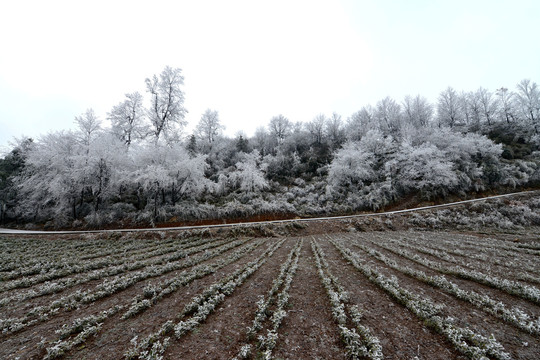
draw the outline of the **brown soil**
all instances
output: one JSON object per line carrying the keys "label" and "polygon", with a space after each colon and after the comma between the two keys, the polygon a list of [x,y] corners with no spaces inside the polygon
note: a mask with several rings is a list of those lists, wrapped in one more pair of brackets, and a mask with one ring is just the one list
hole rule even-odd
{"label": "brown soil", "polygon": [[310,244],[306,237],[300,256],[302,260],[299,264],[294,280],[291,286],[288,314],[284,320],[280,329],[280,339],[273,354],[276,359],[344,359],[343,346],[340,340],[337,326],[333,321],[331,310],[331,306],[317,272]]}
{"label": "brown soil", "polygon": [[[456,319],[459,326],[470,328],[487,338],[492,334],[504,347],[513,359],[529,359],[536,358],[540,353],[538,348],[523,345],[537,342],[537,337],[531,335],[506,323],[498,318],[475,307],[466,301],[460,300],[442,291],[391,268],[360,250],[349,246],[350,248],[373,267],[377,266],[380,272],[386,276],[397,276],[400,286],[413,292],[431,298],[434,302],[445,305],[444,313]],[[540,314],[540,307],[512,297],[496,289],[490,289],[482,285],[464,281],[451,277],[452,282],[459,283],[462,288],[488,294],[493,298],[502,301],[509,308],[519,305],[520,308],[525,310],[536,319]]]}
{"label": "brown soil", "polygon": [[443,337],[426,328],[419,319],[406,309],[398,304],[383,291],[373,284],[344,259],[330,243],[320,241],[319,243],[326,254],[331,273],[338,278],[341,284],[350,293],[350,302],[362,309],[365,315],[363,325],[368,327],[381,341],[384,356],[388,359],[413,359],[417,356],[422,359],[464,359],[447,342]]}
{"label": "brown soil", "polygon": [[[446,305],[444,313],[455,318],[460,326],[467,326],[484,335],[493,334],[513,359],[540,359],[540,339],[514,327],[472,305],[392,269],[355,246],[354,242],[362,239],[382,241],[386,238],[407,238],[411,232],[358,233],[352,230],[361,226],[365,230],[389,227],[384,220],[372,220],[348,221],[311,222],[306,226],[282,225],[233,230],[215,229],[200,234],[218,239],[240,235],[249,236],[266,234],[274,236],[252,252],[215,273],[196,280],[167,296],[148,309],[129,319],[122,320],[121,316],[126,309],[106,320],[98,333],[67,353],[64,357],[72,359],[120,359],[131,346],[130,341],[135,335],[142,339],[159,329],[167,320],[178,321],[177,315],[194,296],[255,258],[271,245],[282,239],[286,240],[273,256],[220,304],[195,330],[177,339],[170,333],[170,344],[163,355],[165,359],[230,359],[237,354],[242,345],[249,343],[254,346],[253,355],[257,355],[257,340],[249,340],[246,335],[247,327],[251,325],[259,297],[267,294],[288,254],[299,240],[303,239],[298,266],[289,291],[290,297],[286,308],[287,314],[278,330],[278,339],[272,354],[275,359],[346,359],[346,349],[340,338],[338,326],[333,318],[330,302],[317,272],[310,244],[311,239],[316,240],[326,255],[330,271],[349,294],[349,304],[359,306],[363,311],[362,323],[380,340],[385,359],[465,359],[445,337],[428,328],[420,319],[389,296],[348,263],[329,241],[326,233],[339,240],[386,276],[395,275],[402,287]],[[61,310],[48,320],[29,327],[17,333],[0,335],[0,359],[39,359],[46,354],[45,348],[52,346],[59,338],[55,331],[78,318],[98,313],[115,305],[128,305],[135,296],[142,294],[144,286],[175,277],[178,271],[142,281],[124,290],[73,311]],[[498,299],[508,307],[518,306],[537,318],[540,314],[540,306],[473,282],[453,277],[448,277],[464,289],[477,291]],[[47,304],[74,291],[94,288],[102,279],[71,288],[61,293],[37,298],[21,304],[0,308],[0,319],[22,316],[34,306]],[[382,253],[399,264],[423,271],[436,276],[437,272],[399,256],[368,241],[363,241],[365,245]],[[149,238],[187,237],[188,233],[168,233],[134,237],[129,240],[151,248],[157,242],[145,240]],[[92,237],[82,238],[64,236],[62,241],[83,245],[97,241]],[[229,255],[234,249],[206,262],[212,263]],[[110,238],[121,247],[125,238]],[[513,278],[512,269],[506,268],[506,278]],[[521,238],[536,239],[536,234],[530,233]],[[433,240],[447,235],[433,232]],[[129,253],[144,254],[144,248]],[[32,258],[32,248],[25,253]]]}

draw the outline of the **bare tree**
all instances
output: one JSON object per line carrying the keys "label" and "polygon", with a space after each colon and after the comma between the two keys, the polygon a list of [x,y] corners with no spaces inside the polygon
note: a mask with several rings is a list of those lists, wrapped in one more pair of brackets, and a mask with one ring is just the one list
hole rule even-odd
{"label": "bare tree", "polygon": [[126,99],[122,102],[114,106],[108,116],[108,118],[111,122],[112,132],[129,147],[132,141],[138,139],[143,139],[146,135],[148,129],[144,122],[143,96],[138,92],[133,92],[135,93],[126,94]]}
{"label": "bare tree", "polygon": [[184,118],[187,111],[183,106],[184,100],[184,94],[181,88],[184,79],[179,68],[172,68],[167,65],[158,78],[155,74],[152,79],[146,78],[147,91],[151,96],[151,105],[148,110],[148,114],[152,127],[154,137],[157,143],[161,136],[174,136],[176,130],[181,130],[186,124]]}
{"label": "bare tree", "polygon": [[310,134],[313,140],[313,142],[319,145],[321,144],[325,135],[325,130],[326,116],[323,114],[319,114],[310,122],[306,124],[306,128]]}
{"label": "bare tree", "polygon": [[267,131],[265,127],[261,126],[256,129],[256,130],[252,138],[253,148],[258,150],[261,156],[265,156],[271,152],[270,136]]}
{"label": "bare tree", "polygon": [[510,123],[510,119],[515,120],[513,105],[513,99],[515,94],[504,87],[500,87],[502,88],[497,89],[497,95],[499,99],[499,108],[501,116],[507,123]]}
{"label": "bare tree", "polygon": [[96,134],[101,128],[101,122],[96,115],[93,109],[90,108],[82,115],[75,117],[75,122],[79,125],[81,143],[87,147],[89,146]]}
{"label": "bare tree", "polygon": [[460,96],[461,106],[461,112],[467,124],[473,128],[471,129],[479,130],[481,121],[482,113],[482,106],[480,96],[478,92],[468,92],[464,93]]}
{"label": "bare tree", "polygon": [[326,132],[330,142],[332,149],[337,149],[342,145],[345,140],[345,133],[342,120],[340,115],[334,112],[327,120],[326,125]]}
{"label": "bare tree", "polygon": [[517,91],[516,95],[519,106],[524,118],[534,126],[536,133],[539,131],[538,127],[538,123],[540,119],[540,89],[536,83],[532,82],[528,79],[523,79],[517,86]]}
{"label": "bare tree", "polygon": [[414,98],[409,95],[407,95],[404,100],[403,105],[403,111],[405,120],[417,128],[422,127],[427,127],[431,121],[433,114],[433,106],[428,102],[426,98],[419,95],[415,96]]}
{"label": "bare tree", "polygon": [[455,126],[460,124],[463,120],[460,112],[459,97],[455,90],[451,87],[449,87],[439,95],[439,99],[437,109],[438,115],[439,127],[445,125],[451,128]]}
{"label": "bare tree", "polygon": [[493,97],[493,93],[486,89],[480,86],[476,93],[481,105],[482,113],[485,120],[490,127],[497,111],[497,103]]}
{"label": "bare tree", "polygon": [[288,136],[292,128],[292,124],[290,120],[289,120],[284,116],[280,114],[280,115],[272,117],[268,126],[271,134],[278,145],[282,144],[284,139]]}
{"label": "bare tree", "polygon": [[219,135],[224,126],[220,124],[218,112],[213,110],[208,109],[203,113],[195,131],[204,144],[211,148],[216,139]]}

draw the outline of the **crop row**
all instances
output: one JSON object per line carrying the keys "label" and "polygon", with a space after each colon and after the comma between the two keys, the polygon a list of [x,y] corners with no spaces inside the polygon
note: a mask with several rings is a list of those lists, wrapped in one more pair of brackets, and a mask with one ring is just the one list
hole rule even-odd
{"label": "crop row", "polygon": [[433,302],[429,297],[425,296],[421,297],[401,287],[395,277],[387,277],[383,275],[376,269],[370,267],[356,254],[333,239],[328,240],[334,245],[346,260],[372,282],[424,321],[425,324],[446,337],[453,345],[456,349],[471,359],[493,358],[506,360],[510,358],[509,354],[505,352],[504,347],[491,336],[487,338],[479,334],[468,328],[464,328],[455,324],[455,320],[450,317],[444,317],[442,310],[444,306]]}
{"label": "crop row", "polygon": [[[16,270],[20,268],[29,268],[35,265],[59,264],[60,265],[97,258],[114,254],[123,253],[140,250],[156,244],[156,240],[144,240],[134,241],[130,239],[114,240],[108,239],[70,240],[50,240],[42,241],[34,239],[4,239],[2,253],[0,256],[0,271],[4,272]],[[176,242],[178,240],[170,239],[168,240],[161,240],[165,243]]]}
{"label": "crop row", "polygon": [[[143,244],[134,242],[128,246],[119,246],[113,250],[109,250],[96,253],[88,253],[87,250],[83,253],[71,254],[64,254],[62,261],[47,259],[43,261],[28,263],[1,275],[0,278],[5,281],[15,279],[22,276],[26,277],[34,275],[43,274],[56,270],[65,270],[69,269],[74,273],[97,269],[120,259],[131,258],[141,258],[160,255],[172,251],[174,249],[195,242],[191,239],[182,241],[170,239],[162,242],[150,244]],[[33,253],[26,256],[32,257]]]}
{"label": "crop row", "polygon": [[185,286],[194,280],[214,273],[226,266],[238,260],[264,243],[264,240],[259,239],[237,250],[228,256],[220,259],[212,264],[201,265],[195,266],[192,270],[183,272],[171,279],[165,280],[154,286],[148,286],[143,289],[143,294],[138,296],[132,300],[129,309],[122,316],[123,320],[140,313],[153,305],[166,296],[168,296],[178,290],[180,287]]}
{"label": "crop row", "polygon": [[[417,248],[419,252],[423,252],[427,254],[430,252],[435,253],[445,257],[445,261],[452,262],[461,265],[476,268],[480,267],[490,271],[494,271],[493,267],[497,267],[501,272],[506,273],[509,269],[517,276],[526,278],[535,282],[539,279],[537,275],[539,270],[536,257],[511,250],[502,248],[491,248],[489,243],[480,239],[470,242],[470,245],[462,246],[460,241],[462,237],[454,238],[450,240],[443,238],[440,234],[434,233],[430,233],[429,238],[423,237],[409,236],[398,239],[390,237],[384,237],[390,241],[401,243]],[[507,269],[500,269],[502,267]]]}
{"label": "crop row", "polygon": [[78,291],[53,301],[49,306],[39,306],[22,318],[16,318],[0,319],[0,329],[3,334],[15,332],[39,322],[48,320],[51,316],[55,315],[62,308],[69,311],[77,308],[82,304],[87,304],[114,294],[146,279],[160,276],[178,270],[197,265],[202,262],[208,260],[249,241],[249,239],[242,239],[227,243],[218,248],[204,252],[197,256],[187,258],[184,262],[171,262],[158,266],[150,266],[143,270],[116,278],[110,281],[106,280],[92,289],[84,291]]}
{"label": "crop row", "polygon": [[119,275],[152,266],[161,265],[187,257],[196,253],[220,246],[231,240],[211,241],[201,239],[196,242],[177,249],[173,252],[169,251],[169,256],[154,258],[155,254],[149,253],[150,259],[146,260],[139,258],[131,258],[127,257],[114,263],[110,263],[103,269],[95,270],[91,272],[80,274],[76,277],[68,278],[52,282],[52,281],[47,282],[36,289],[31,289],[26,292],[21,292],[11,296],[7,296],[0,300],[0,307],[8,304],[14,301],[21,302],[42,296],[60,292],[68,288],[83,284],[95,280],[100,280],[105,278]]}
{"label": "crop row", "polygon": [[540,318],[532,320],[532,316],[526,313],[518,307],[508,309],[503,303],[488,296],[471,290],[469,291],[462,289],[456,284],[451,282],[443,276],[431,276],[422,271],[411,268],[406,266],[402,266],[393,260],[387,257],[380,252],[364,245],[358,241],[354,241],[353,244],[371,256],[377,259],[393,269],[413,278],[437,288],[460,299],[468,302],[474,306],[507,322],[531,334],[540,335]]}
{"label": "crop row", "polygon": [[[352,359],[366,358],[376,360],[383,359],[383,354],[379,339],[372,334],[371,330],[361,323],[362,313],[360,309],[356,306],[346,306],[348,299],[348,294],[340,284],[337,278],[331,274],[324,253],[315,240],[312,240],[311,245],[319,275],[331,303],[333,316],[339,327],[341,337],[346,346],[348,356]],[[354,327],[347,326],[350,321]]]}
{"label": "crop row", "polygon": [[[377,242],[376,245],[410,260],[434,270],[438,271],[444,274],[456,276],[464,279],[469,280],[501,290],[510,294],[524,299],[536,304],[540,304],[540,290],[533,286],[487,274],[471,269],[466,269],[460,266],[446,266],[438,262],[427,259],[409,251],[402,249],[405,247],[417,250],[415,246],[409,245],[403,242],[399,242],[399,247]],[[424,249],[430,255],[437,257],[439,255],[444,260],[448,261],[449,257],[439,252],[435,252]]]}
{"label": "crop row", "polygon": [[[248,342],[242,346],[238,354],[234,359],[250,359],[252,346],[251,342],[256,336],[259,341],[258,348],[263,359],[270,359],[272,355],[272,351],[276,344],[278,337],[277,331],[280,326],[283,319],[286,315],[285,307],[288,303],[290,286],[298,265],[299,254],[304,241],[300,239],[289,253],[286,261],[281,267],[278,275],[273,281],[271,289],[268,292],[266,298],[262,295],[257,303],[257,307],[252,324],[247,331]],[[267,322],[271,323],[267,327],[267,334],[257,336]]]}
{"label": "crop row", "polygon": [[[510,269],[516,274],[518,278],[528,281],[540,283],[540,277],[537,276],[539,270],[537,262],[531,259],[527,259],[503,249],[498,249],[494,251],[486,251],[486,247],[481,244],[460,249],[458,241],[449,242],[446,247],[442,244],[442,240],[420,241],[416,238],[409,237],[401,240],[393,239],[388,239],[388,241],[401,244],[404,243],[406,247],[414,245],[414,249],[420,252],[436,256],[450,262],[467,267],[480,268],[486,271],[493,271],[493,265]],[[467,260],[461,260],[451,255],[455,255]],[[508,270],[501,270],[504,272]]]}
{"label": "crop row", "polygon": [[491,257],[505,258],[509,257],[518,259],[522,262],[532,262],[535,255],[524,253],[522,249],[513,244],[504,243],[498,244],[494,238],[484,239],[473,237],[465,237],[453,234],[445,237],[437,233],[430,233],[429,236],[414,237],[406,236],[407,241],[414,241],[416,244],[426,246],[445,251],[455,251],[462,256],[474,255],[475,257],[482,256],[487,260]]}
{"label": "crop row", "polygon": [[428,239],[421,237],[427,241],[434,240],[438,243],[447,244],[457,244],[461,246],[472,246],[476,249],[480,248],[491,250],[504,250],[516,253],[517,254],[536,255],[540,255],[540,247],[537,243],[531,242],[525,243],[505,240],[497,239],[492,237],[486,238],[481,238],[477,236],[460,234],[453,234],[449,237],[447,233],[430,232]]}
{"label": "crop row", "polygon": [[[110,266],[120,266],[127,263],[133,269],[140,268],[154,264],[162,264],[169,261],[173,261],[186,256],[192,253],[218,246],[227,242],[229,240],[213,241],[201,239],[199,241],[175,248],[156,249],[154,252],[146,252],[137,256],[130,257],[125,255],[120,257],[106,258],[84,264],[77,263],[71,266],[66,265],[59,269],[40,274],[32,278],[26,277],[5,283],[1,286],[0,291],[5,291],[17,288],[24,288],[48,281],[63,278],[75,274],[106,268]],[[141,259],[148,259],[157,256],[163,255],[172,252],[169,256],[148,262],[140,262]],[[199,246],[205,244],[207,246],[203,248],[199,248],[188,251],[184,250],[195,246]]]}
{"label": "crop row", "polygon": [[158,331],[152,333],[139,342],[137,338],[132,339],[132,346],[124,355],[126,359],[155,359],[160,357],[166,349],[173,334],[178,339],[180,338],[203,322],[228,295],[232,294],[235,288],[240,285],[252,274],[264,264],[285,241],[284,239],[267,248],[265,252],[230,275],[226,276],[216,283],[209,286],[200,294],[193,297],[190,303],[186,304],[183,310],[176,317],[180,319],[176,324],[173,320],[169,320],[162,324]]}
{"label": "crop row", "polygon": [[[141,296],[137,296],[130,300],[128,299],[121,304],[117,304],[97,315],[91,315],[84,318],[79,318],[69,325],[65,324],[56,332],[61,334],[61,338],[51,346],[47,348],[47,357],[50,359],[56,358],[67,352],[75,346],[81,344],[89,335],[95,335],[105,320],[110,317],[123,310],[127,309],[127,311],[122,317],[123,320],[145,310],[166,296],[177,290],[179,286],[184,286],[196,279],[210,274],[242,257],[264,243],[264,239],[259,239],[239,249],[230,255],[212,264],[201,266],[197,266],[188,271],[185,271],[177,275],[169,286],[162,288],[162,292],[156,293],[152,292],[153,295],[151,300],[145,299],[141,302]],[[76,335],[74,338],[66,339],[64,337]],[[143,293],[147,294],[148,289],[145,289]]]}
{"label": "crop row", "polygon": [[104,311],[97,315],[93,315],[83,318],[76,319],[71,325],[63,325],[61,329],[57,330],[56,333],[60,335],[60,339],[53,344],[53,345],[46,348],[46,353],[44,360],[58,359],[73,348],[82,344],[91,336],[96,336],[106,319],[118,313],[124,306],[120,305],[114,305],[111,309]]}

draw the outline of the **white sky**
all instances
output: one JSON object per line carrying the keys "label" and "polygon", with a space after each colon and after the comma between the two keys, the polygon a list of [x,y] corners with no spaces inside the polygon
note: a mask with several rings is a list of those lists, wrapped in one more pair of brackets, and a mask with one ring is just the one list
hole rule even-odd
{"label": "white sky", "polygon": [[502,86],[512,88],[524,77],[540,83],[540,53],[538,20],[540,16],[540,1],[511,0],[395,1],[374,0],[326,1],[309,0],[237,1],[156,1],[91,1],[17,0],[0,3],[0,148],[14,137],[24,135],[36,137],[47,132],[73,128],[73,118],[92,107],[103,120],[112,106],[123,100],[125,92],[145,91],[144,79],[160,72],[167,65],[182,68],[185,79],[185,106],[189,112],[186,118],[193,128],[206,108],[217,110],[229,136],[241,130],[251,136],[258,126],[266,125],[272,116],[283,114],[292,121],[309,121],[318,114],[337,112],[345,119],[364,105],[373,104],[387,95],[400,102],[406,94],[420,94],[432,101],[449,85],[459,90],[474,90],[481,86],[493,90]]}

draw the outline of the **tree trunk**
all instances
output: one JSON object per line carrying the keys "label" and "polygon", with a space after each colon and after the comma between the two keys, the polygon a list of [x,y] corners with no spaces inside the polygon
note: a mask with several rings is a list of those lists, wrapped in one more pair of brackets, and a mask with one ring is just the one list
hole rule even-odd
{"label": "tree trunk", "polygon": [[95,197],[95,201],[94,210],[96,212],[98,211],[101,200],[100,194]]}
{"label": "tree trunk", "polygon": [[6,205],[3,201],[0,205],[0,221],[3,225],[5,221]]}
{"label": "tree trunk", "polygon": [[73,219],[77,219],[76,204],[76,200],[74,197],[72,200],[72,213]]}
{"label": "tree trunk", "polygon": [[171,201],[173,206],[175,205],[177,200],[176,193],[176,184],[173,180],[171,192]]}
{"label": "tree trunk", "polygon": [[159,195],[159,189],[157,189],[154,198],[154,219],[157,219],[157,207]]}

